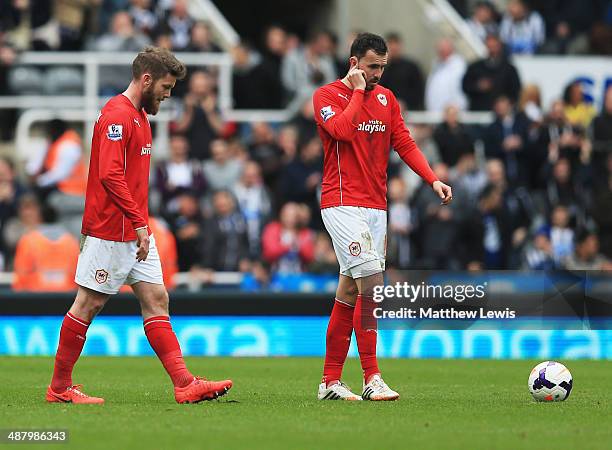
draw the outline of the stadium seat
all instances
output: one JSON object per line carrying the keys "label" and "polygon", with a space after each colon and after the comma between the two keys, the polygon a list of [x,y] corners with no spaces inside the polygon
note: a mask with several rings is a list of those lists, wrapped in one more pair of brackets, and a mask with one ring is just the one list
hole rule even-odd
{"label": "stadium seat", "polygon": [[44,78],[40,69],[33,67],[29,67],[17,66],[10,71],[8,83],[11,92],[17,95],[38,95],[43,93]]}
{"label": "stadium seat", "polygon": [[49,68],[44,79],[44,90],[47,95],[82,95],[84,91],[84,81],[82,72],[79,69],[70,67]]}

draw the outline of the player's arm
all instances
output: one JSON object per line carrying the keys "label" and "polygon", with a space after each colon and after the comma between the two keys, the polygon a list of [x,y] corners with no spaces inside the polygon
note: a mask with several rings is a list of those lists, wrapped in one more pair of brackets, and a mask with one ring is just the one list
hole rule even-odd
{"label": "player's arm", "polygon": [[143,228],[146,232],[147,225],[143,214],[134,200],[126,182],[124,173],[125,167],[125,150],[131,134],[131,124],[120,115],[106,114],[100,117],[98,126],[100,133],[99,170],[99,179],[111,199],[132,223],[133,229],[138,230]]}
{"label": "player's arm", "polygon": [[357,122],[358,116],[363,104],[366,83],[364,75],[362,70],[356,68],[356,66],[352,66],[345,78],[353,88],[353,95],[344,109],[341,102],[346,104],[346,100],[335,92],[326,87],[318,89],[313,96],[313,103],[315,114],[315,119],[320,126],[331,135],[333,139],[340,141],[351,141],[358,126]]}
{"label": "player's arm", "polygon": [[452,199],[452,192],[451,187],[438,180],[425,157],[410,134],[403,120],[397,100],[391,95],[392,118],[391,143],[393,147],[405,163],[427,183],[441,199],[443,204],[448,204]]}

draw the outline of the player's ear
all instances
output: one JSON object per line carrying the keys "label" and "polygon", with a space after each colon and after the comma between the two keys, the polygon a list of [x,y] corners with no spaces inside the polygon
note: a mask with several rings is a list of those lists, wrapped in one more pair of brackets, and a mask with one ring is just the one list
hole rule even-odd
{"label": "player's ear", "polygon": [[152,85],[153,80],[152,76],[148,73],[144,73],[142,77],[143,85],[146,87],[148,87]]}
{"label": "player's ear", "polygon": [[349,59],[350,68],[353,69],[351,68],[357,67],[358,63],[358,58],[355,56],[351,56]]}

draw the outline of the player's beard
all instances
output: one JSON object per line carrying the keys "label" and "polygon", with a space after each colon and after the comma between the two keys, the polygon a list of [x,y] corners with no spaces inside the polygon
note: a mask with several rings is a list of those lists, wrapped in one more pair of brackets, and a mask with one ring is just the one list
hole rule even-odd
{"label": "player's beard", "polygon": [[142,95],[142,106],[147,114],[155,115],[159,110],[160,102],[155,98],[153,86],[150,87],[144,89]]}
{"label": "player's beard", "polygon": [[365,90],[369,91],[373,90],[380,80],[379,78],[372,78],[366,82],[366,86]]}

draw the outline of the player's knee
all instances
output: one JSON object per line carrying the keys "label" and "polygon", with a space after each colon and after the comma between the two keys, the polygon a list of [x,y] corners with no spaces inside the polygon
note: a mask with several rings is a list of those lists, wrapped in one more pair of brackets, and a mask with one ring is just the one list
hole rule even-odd
{"label": "player's knee", "polygon": [[345,286],[340,286],[339,285],[335,296],[339,299],[349,303],[354,304],[356,300],[358,293],[358,289],[356,284],[352,283]]}
{"label": "player's knee", "polygon": [[149,309],[157,315],[167,315],[169,308],[169,297],[166,289],[159,289],[154,292],[149,299],[148,304]]}

